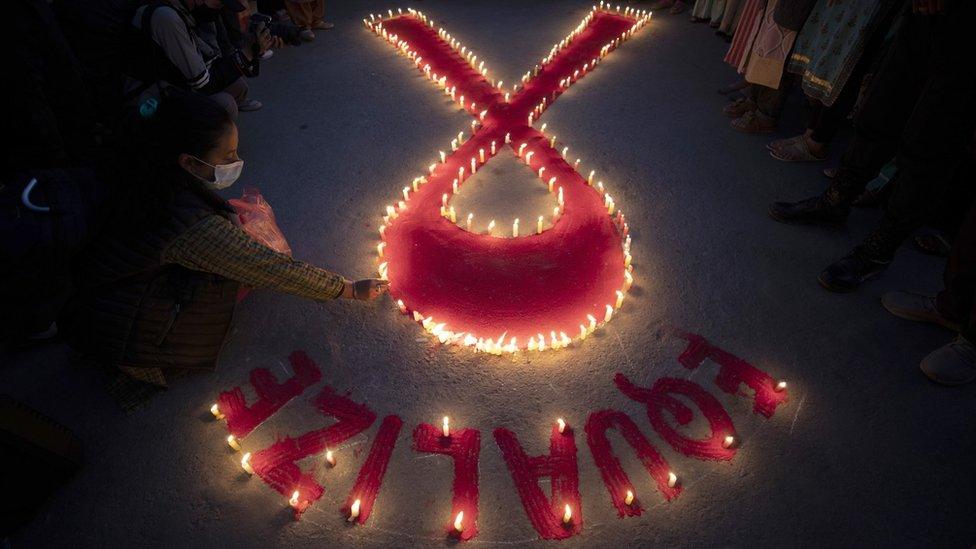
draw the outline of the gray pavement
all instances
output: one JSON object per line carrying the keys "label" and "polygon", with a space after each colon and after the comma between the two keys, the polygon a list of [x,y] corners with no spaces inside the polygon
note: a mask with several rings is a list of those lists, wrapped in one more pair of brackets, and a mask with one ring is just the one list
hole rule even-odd
{"label": "gray pavement", "polygon": [[[976,542],[975,387],[944,389],[925,380],[917,362],[952,335],[892,317],[878,303],[885,290],[938,290],[943,262],[903,248],[889,272],[853,295],[831,295],[815,283],[820,268],[847,252],[878,219],[878,211],[856,212],[844,230],[783,226],[765,216],[769,200],[809,196],[826,185],[819,166],[785,164],[769,158],[764,145],[773,137],[740,135],[729,128],[716,90],[736,78],[722,60],[727,45],[685,15],[661,15],[547,110],[541,121],[604,179],[633,226],[637,286],[621,312],[602,334],[575,348],[515,360],[437,346],[388,303],[316,303],[259,291],[242,303],[217,372],[186,379],[130,415],[119,412],[94,372],[71,366],[69,349],[56,345],[3,359],[0,388],[71,427],[85,442],[89,463],[12,542],[14,547],[433,546],[446,544],[441,529],[450,510],[451,461],[411,451],[409,431],[448,413],[455,424],[482,430],[480,533],[473,543],[496,545],[541,544],[527,519],[490,431],[499,425],[515,430],[531,455],[546,452],[549,424],[558,415],[580,428],[589,412],[609,408],[625,411],[651,436],[644,409],[615,390],[612,375],[621,371],[644,386],[663,376],[692,377],[725,404],[744,442],[732,462],[701,462],[679,455],[654,435],[650,439],[683,476],[686,492],[670,504],[646,487],[648,513],[618,520],[580,430],[577,436],[585,528],[564,546],[970,545]],[[468,122],[412,66],[358,23],[367,13],[389,7],[385,2],[329,2],[328,17],[337,27],[300,48],[277,52],[251,90],[266,108],[241,117],[241,152],[247,162],[241,184],[261,187],[298,257],[355,277],[372,273],[379,212]],[[347,527],[338,513],[377,426],[339,448],[339,466],[321,474],[326,495],[298,522],[291,521],[283,498],[256,478],[245,481],[207,409],[221,390],[246,383],[249,370],[264,366],[285,377],[289,352],[303,348],[322,366],[326,382],[382,414],[399,414],[405,423],[374,512],[365,527]],[[413,3],[471,46],[499,77],[512,82],[576,24],[590,6],[588,2],[454,2],[429,0]],[[661,335],[669,324],[697,333],[790,384],[791,400],[769,421],[752,413],[749,399],[725,395],[713,384],[714,364],[690,373],[675,360],[683,346]],[[311,390],[288,405],[244,441],[249,450],[328,424],[307,405]],[[517,163],[498,162],[489,173],[502,190],[527,177]],[[618,438],[612,438],[634,483],[647,486],[647,475]],[[795,100],[780,132],[784,137],[802,128]]]}

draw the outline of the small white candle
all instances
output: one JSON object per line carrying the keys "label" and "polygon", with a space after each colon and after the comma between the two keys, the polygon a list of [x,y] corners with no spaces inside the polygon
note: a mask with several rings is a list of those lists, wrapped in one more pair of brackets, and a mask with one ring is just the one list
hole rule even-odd
{"label": "small white candle", "polygon": [[476,160],[473,156],[470,160],[470,166],[472,175],[476,173]]}
{"label": "small white candle", "polygon": [[537,233],[542,233],[543,231],[543,224],[544,218],[543,216],[539,216],[537,222]]}
{"label": "small white candle", "polygon": [[360,513],[361,501],[360,499],[356,499],[353,503],[350,508],[350,512],[348,520],[350,522],[354,521],[358,518]]}
{"label": "small white candle", "polygon": [[490,220],[490,221],[487,228],[489,235],[495,226],[495,220]]}
{"label": "small white candle", "polygon": [[595,170],[591,170],[588,177],[588,182],[591,186],[592,185],[595,174]]}
{"label": "small white candle", "polygon": [[564,433],[566,427],[566,423],[564,419],[562,418],[557,418],[556,422],[558,431],[560,433]]}
{"label": "small white candle", "polygon": [[485,152],[483,148],[479,149],[479,159],[481,163],[484,163],[485,161]]}
{"label": "small white candle", "polygon": [[731,435],[727,435],[724,439],[722,444],[724,448],[730,448],[734,445],[736,441],[734,437]]}
{"label": "small white candle", "polygon": [[410,188],[408,187],[404,187],[402,190],[402,193],[405,201],[409,199],[409,194]]}
{"label": "small white candle", "polygon": [[384,242],[380,242],[377,246],[377,248],[378,256],[382,258],[384,254],[384,249],[386,245],[386,243]]}
{"label": "small white candle", "polygon": [[541,126],[540,131],[543,132],[545,131],[547,127],[547,123],[545,123]]}
{"label": "small white candle", "polygon": [[592,331],[591,332],[595,330],[597,326],[597,320],[595,316],[591,314],[588,314],[587,316],[589,323],[589,331]]}
{"label": "small white candle", "polygon": [[570,147],[566,146],[562,149],[562,155],[565,159],[565,157],[568,152],[569,148]]}
{"label": "small white candle", "polygon": [[513,237],[517,237],[519,236],[518,231],[519,233],[519,218],[515,218],[514,222],[513,223],[513,227],[512,231],[513,233]]}
{"label": "small white candle", "polygon": [[495,141],[491,141],[490,150],[492,155],[496,154],[496,143]]}
{"label": "small white candle", "polygon": [[534,151],[531,151],[526,154],[525,159],[526,164],[529,165],[531,161],[532,156],[534,155]]}
{"label": "small white candle", "polygon": [[627,490],[626,493],[624,500],[624,503],[629,506],[633,504],[635,498],[634,494],[632,490]]}
{"label": "small white candle", "polygon": [[669,471],[668,476],[668,485],[670,488],[674,488],[677,484],[678,479],[676,474],[673,472]]}
{"label": "small white candle", "polygon": [[433,173],[436,168],[436,163],[433,163],[429,165],[428,170],[429,168],[429,173]]}
{"label": "small white candle", "polygon": [[569,524],[572,520],[572,512],[571,508],[569,504],[565,504],[564,510],[564,514],[561,521],[565,524]]}
{"label": "small white candle", "polygon": [[250,463],[251,455],[250,451],[242,455],[241,462],[241,466],[244,471],[250,475],[254,475],[254,471]]}
{"label": "small white candle", "polygon": [[458,179],[454,178],[452,182],[452,190],[454,194],[457,194],[458,190]]}
{"label": "small white candle", "polygon": [[457,139],[452,139],[451,143],[451,147],[452,151],[456,151],[458,147],[457,143]]}
{"label": "small white candle", "polygon": [[510,133],[506,133],[505,135],[504,142],[507,144],[511,142],[510,135]]}
{"label": "small white candle", "polygon": [[[517,156],[521,157],[527,145],[527,143],[522,143],[519,147]],[[506,134],[506,140],[507,142],[507,138],[508,134]]]}
{"label": "small white candle", "polygon": [[611,320],[613,313],[613,307],[609,304],[606,305],[606,310],[604,318],[604,322],[608,322]]}
{"label": "small white candle", "polygon": [[325,460],[330,467],[335,467],[337,462],[332,450],[326,450],[325,455]]}
{"label": "small white candle", "polygon": [[548,189],[549,193],[554,191],[554,186],[556,182],[557,178],[554,176],[549,179],[548,184]]}
{"label": "small white candle", "polygon": [[622,305],[624,297],[624,293],[622,291],[618,290],[616,292],[616,300],[615,307],[619,309]]}
{"label": "small white candle", "polygon": [[550,139],[550,147],[554,147],[556,139],[556,136],[552,136]]}
{"label": "small white candle", "polygon": [[463,132],[459,132],[457,139],[458,139],[458,143],[461,144],[464,142],[463,136]]}
{"label": "small white candle", "polygon": [[445,193],[443,194],[442,195],[442,206],[446,208],[448,201],[448,195],[449,194]]}
{"label": "small white candle", "polygon": [[776,392],[780,392],[784,391],[787,387],[787,383],[785,380],[781,380],[776,384],[775,389]]}
{"label": "small white candle", "polygon": [[453,223],[456,223],[456,214],[455,207],[451,206],[448,211],[450,221]]}
{"label": "small white candle", "polygon": [[230,434],[226,439],[227,443],[230,447],[236,451],[240,451],[241,447],[238,441],[234,435]]}
{"label": "small white candle", "polygon": [[471,230],[472,222],[474,215],[473,213],[469,213],[466,220],[466,227],[469,232]]}
{"label": "small white candle", "polygon": [[398,308],[401,312],[402,313],[406,313],[407,308],[406,307],[403,301],[398,299],[396,303],[397,303]]}
{"label": "small white candle", "polygon": [[559,186],[558,192],[557,201],[560,206],[564,206],[564,201],[563,188]]}
{"label": "small white candle", "polygon": [[450,437],[450,427],[449,425],[450,421],[448,416],[444,416],[442,420],[442,437]]}
{"label": "small white candle", "polygon": [[215,403],[210,407],[210,411],[215,418],[215,419],[220,420],[224,419],[225,415],[220,412],[219,407],[217,403]]}

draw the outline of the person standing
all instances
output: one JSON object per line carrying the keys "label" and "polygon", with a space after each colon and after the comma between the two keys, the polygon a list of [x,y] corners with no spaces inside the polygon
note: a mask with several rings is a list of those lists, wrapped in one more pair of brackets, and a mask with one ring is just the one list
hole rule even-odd
{"label": "person standing", "polygon": [[313,30],[328,30],[333,28],[335,24],[324,21],[324,0],[285,0],[285,7],[293,23],[301,27],[300,36],[303,40],[309,41],[314,40],[315,36]]}

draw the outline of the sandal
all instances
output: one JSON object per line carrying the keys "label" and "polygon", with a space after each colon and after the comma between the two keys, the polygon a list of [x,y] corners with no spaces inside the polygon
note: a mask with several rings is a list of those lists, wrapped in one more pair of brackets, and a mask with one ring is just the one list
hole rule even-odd
{"label": "sandal", "polygon": [[802,135],[798,139],[789,141],[779,148],[770,148],[770,154],[772,157],[785,162],[816,162],[825,160],[827,155],[825,154],[818,156],[810,150],[806,140]]}
{"label": "sandal", "polygon": [[746,113],[757,109],[757,105],[751,100],[747,98],[740,98],[723,107],[723,114],[732,118],[738,118]]}
{"label": "sandal", "polygon": [[767,150],[771,151],[784,148],[790,145],[794,141],[801,139],[803,135],[798,135],[788,138],[778,139],[771,142],[767,144]]}
{"label": "sandal", "polygon": [[736,130],[745,133],[772,133],[776,128],[776,120],[756,110],[747,112],[730,123],[731,127]]}
{"label": "sandal", "polygon": [[950,256],[951,248],[951,243],[942,235],[933,233],[929,234],[914,236],[913,240],[918,250],[927,255],[946,257]]}

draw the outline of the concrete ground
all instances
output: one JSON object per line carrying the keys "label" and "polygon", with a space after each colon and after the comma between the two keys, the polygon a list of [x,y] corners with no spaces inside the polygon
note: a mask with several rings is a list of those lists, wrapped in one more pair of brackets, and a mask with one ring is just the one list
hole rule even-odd
{"label": "concrete ground", "polygon": [[[620,314],[601,335],[578,347],[528,358],[493,357],[436,345],[386,300],[373,304],[312,302],[259,291],[242,303],[217,372],[184,380],[129,415],[119,411],[95,373],[70,365],[70,350],[58,344],[3,359],[1,388],[68,426],[85,442],[89,464],[52,498],[34,522],[12,540],[13,547],[414,546],[445,545],[441,529],[450,510],[451,462],[411,451],[409,431],[448,413],[456,424],[482,430],[480,532],[473,544],[542,545],[526,518],[490,430],[503,425],[517,432],[530,455],[546,452],[548,427],[557,415],[580,427],[589,412],[612,407],[627,413],[651,435],[644,409],[615,390],[612,376],[618,371],[647,386],[661,376],[693,377],[726,405],[744,442],[732,462],[701,462],[679,455],[655,436],[650,438],[683,478],[686,492],[669,504],[652,491],[635,457],[614,437],[627,473],[644,489],[648,512],[641,517],[618,520],[582,435],[577,435],[585,527],[564,546],[972,545],[976,540],[975,387],[947,389],[928,382],[918,370],[919,359],[951,338],[948,332],[892,317],[878,303],[883,292],[899,289],[937,291],[943,262],[904,248],[885,277],[850,295],[829,294],[814,279],[825,265],[847,252],[878,219],[878,211],[856,211],[845,229],[829,230],[775,224],[765,213],[769,200],[804,197],[823,189],[822,165],[790,165],[770,159],[764,145],[775,136],[748,136],[730,130],[717,89],[736,78],[722,59],[727,46],[706,26],[663,13],[544,114],[549,130],[600,173],[633,227],[637,285]],[[360,19],[387,3],[329,2],[328,17],[337,27],[300,48],[277,52],[251,90],[266,107],[241,117],[241,151],[247,165],[240,185],[258,185],[274,208],[297,257],[355,277],[372,274],[380,210],[461,130],[468,130],[469,116],[454,110],[410,64],[361,26]],[[406,422],[371,519],[364,527],[347,527],[338,514],[376,426],[339,448],[339,467],[320,474],[326,495],[298,522],[290,521],[283,498],[256,478],[245,480],[207,409],[220,391],[246,383],[249,370],[264,366],[285,377],[289,352],[303,348],[323,367],[325,381],[381,414],[399,414]],[[473,48],[499,78],[513,82],[581,19],[591,3],[543,1],[456,2],[431,0],[413,3]],[[791,400],[769,421],[751,413],[749,399],[722,394],[713,383],[714,364],[689,373],[675,359],[682,346],[661,336],[669,324],[697,333],[790,384]],[[307,406],[311,390],[285,407],[244,441],[250,450],[327,424]],[[500,162],[492,168],[500,189],[521,177],[520,164]],[[802,129],[800,102],[792,101],[778,136]]]}

